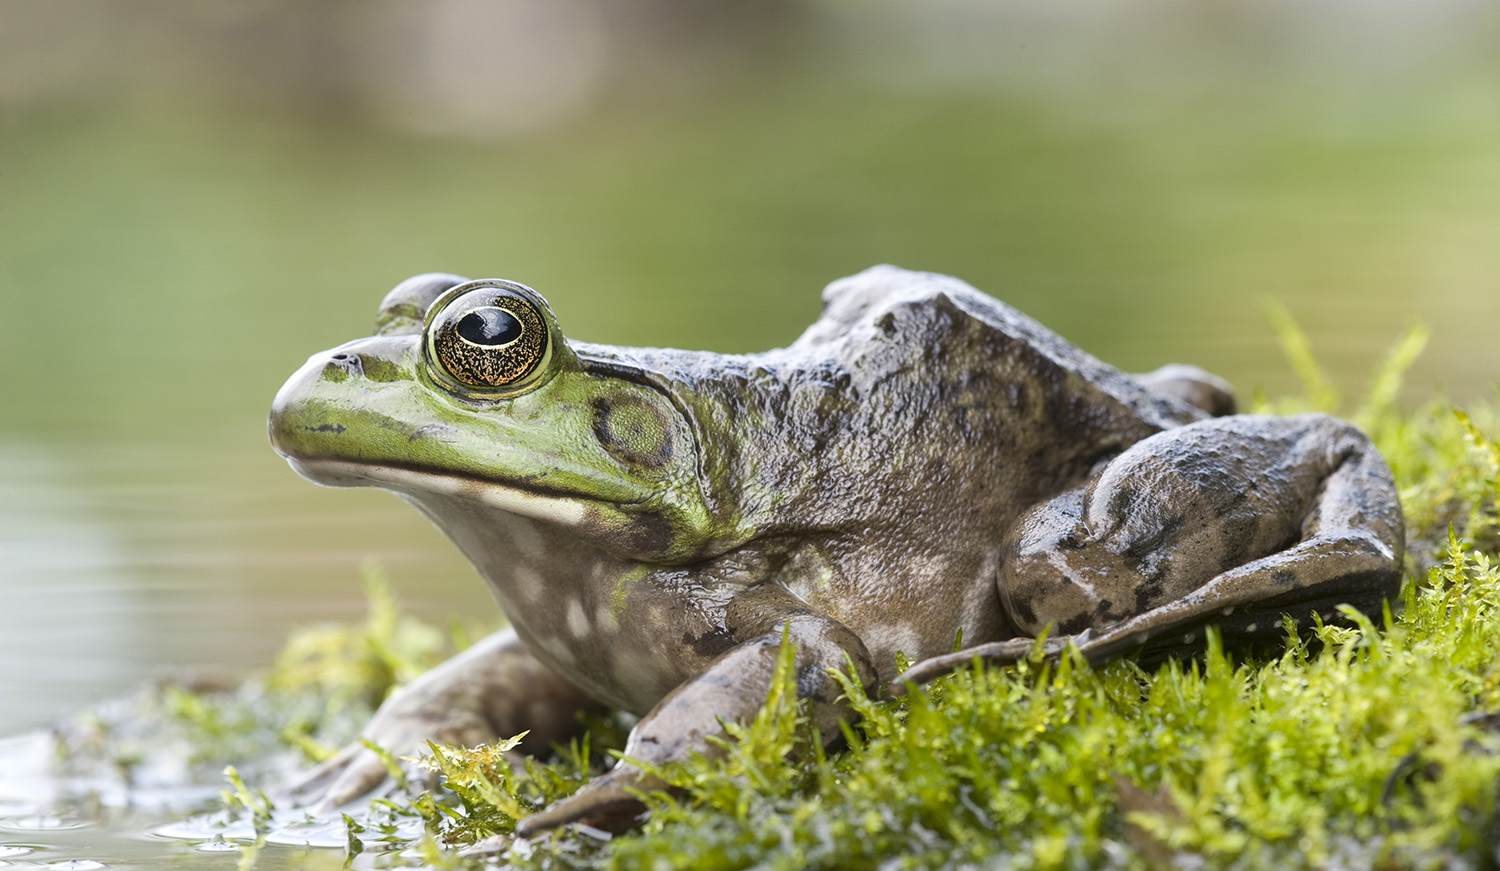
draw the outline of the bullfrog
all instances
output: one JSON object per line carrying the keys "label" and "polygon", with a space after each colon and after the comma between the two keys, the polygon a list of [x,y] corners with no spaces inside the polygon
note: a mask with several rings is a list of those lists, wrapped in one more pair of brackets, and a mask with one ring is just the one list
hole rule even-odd
{"label": "bullfrog", "polygon": [[[580,712],[614,707],[639,715],[617,766],[518,826],[524,836],[574,821],[603,825],[640,812],[632,792],[663,786],[643,768],[719,751],[725,723],[746,720],[764,703],[783,639],[794,647],[797,691],[822,736],[833,739],[849,714],[837,670],[872,692],[897,691],[977,659],[999,664],[1072,646],[1092,663],[1124,654],[1169,655],[1201,645],[1206,626],[1217,625],[1227,645],[1281,636],[1284,614],[1301,621],[1346,604],[1373,610],[1398,589],[1404,524],[1389,467],[1357,427],[1329,416],[1237,416],[1228,384],[1197,368],[1174,365],[1130,376],[1081,351],[1023,314],[955,278],[881,265],[826,286],[821,316],[786,348],[744,355],[592,344],[566,338],[543,297],[517,281],[425,274],[400,283],[379,305],[374,334],[313,356],[277,393],[268,422],[273,447],[303,476],[320,485],[382,487],[410,503],[451,539],[487,581],[510,625],[391,695],[363,735],[395,753],[414,753],[429,739],[469,746],[525,732],[521,751],[538,752],[578,731]],[[302,781],[300,793],[332,806],[356,799],[387,777],[379,757],[352,745]],[[917,664],[898,675],[898,654]]]}

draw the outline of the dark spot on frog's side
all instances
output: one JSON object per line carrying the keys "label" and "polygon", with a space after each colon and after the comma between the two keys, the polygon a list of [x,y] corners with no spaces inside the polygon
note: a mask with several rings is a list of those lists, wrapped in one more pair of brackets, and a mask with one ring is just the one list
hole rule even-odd
{"label": "dark spot on frog's side", "polygon": [[639,515],[631,521],[628,536],[629,546],[642,553],[663,551],[667,549],[674,537],[674,530],[669,519],[662,515]]}
{"label": "dark spot on frog's side", "polygon": [[326,433],[341,434],[347,431],[347,427],[341,424],[324,423],[316,426],[307,426],[303,427],[306,431],[313,432],[321,432]]}
{"label": "dark spot on frog's side", "polygon": [[1007,598],[1006,604],[1010,607],[1012,619],[1022,625],[1034,625],[1037,621],[1035,610],[1031,606],[1031,597],[1023,593],[1022,595],[1015,595]]}
{"label": "dark spot on frog's side", "polygon": [[1057,540],[1057,548],[1060,550],[1080,550],[1087,546],[1090,542],[1083,536],[1079,535],[1077,531],[1070,530]]}
{"label": "dark spot on frog's side", "polygon": [[682,643],[691,647],[697,655],[707,658],[715,658],[735,646],[735,640],[732,631],[726,627],[721,626],[710,629],[695,637],[689,632],[685,632],[682,637]]}
{"label": "dark spot on frog's side", "polygon": [[1143,578],[1141,584],[1133,591],[1134,607],[1134,613],[1140,613],[1152,607],[1153,603],[1160,600],[1162,586],[1160,572],[1153,578]]}
{"label": "dark spot on frog's side", "polygon": [[1053,633],[1061,635],[1075,635],[1095,624],[1095,619],[1088,614],[1079,614],[1071,618],[1057,622],[1053,627]]}

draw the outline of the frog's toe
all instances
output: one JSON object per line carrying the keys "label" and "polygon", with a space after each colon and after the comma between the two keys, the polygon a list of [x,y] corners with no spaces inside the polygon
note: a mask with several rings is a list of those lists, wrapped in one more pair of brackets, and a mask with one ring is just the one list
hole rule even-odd
{"label": "frog's toe", "polygon": [[387,774],[383,766],[379,766],[377,757],[378,776],[365,785],[364,780],[374,772],[369,771],[369,757],[374,758],[374,754],[360,745],[351,745],[342,749],[334,756],[315,766],[285,788],[284,793],[294,800],[310,804],[325,804],[336,795],[343,796],[358,784],[364,786],[362,791],[333,803],[343,804],[357,795],[374,789]]}
{"label": "frog's toe", "polygon": [[584,785],[578,792],[533,815],[526,817],[517,824],[516,833],[519,837],[532,837],[547,830],[571,823],[581,823],[609,832],[622,831],[641,823],[647,809],[637,794],[642,792],[665,788],[665,782],[623,762],[613,770]]}
{"label": "frog's toe", "polygon": [[333,816],[338,808],[394,782],[380,757],[363,746],[355,745],[344,748],[336,755],[315,767],[283,790],[293,801],[307,805],[314,817]]}
{"label": "frog's toe", "polygon": [[459,849],[456,854],[462,858],[483,860],[492,859],[502,854],[509,849],[513,841],[512,836],[497,834],[468,846]]}
{"label": "frog's toe", "polygon": [[327,759],[305,772],[281,789],[281,794],[295,800],[300,800],[319,797],[325,794],[328,788],[343,772],[359,748],[350,746],[344,748],[334,756]]}
{"label": "frog's toe", "polygon": [[361,748],[362,752],[357,754],[327,790],[316,810],[330,812],[394,782],[380,757],[367,749]]}
{"label": "frog's toe", "polygon": [[1043,658],[1054,658],[1061,654],[1070,642],[1082,645],[1089,637],[1087,630],[1084,634],[1040,640],[1033,638],[1015,638],[988,643],[946,654],[924,659],[914,664],[894,680],[888,688],[889,694],[898,698],[906,695],[909,687],[926,683],[977,661],[990,665],[1002,666],[1014,664],[1038,654]]}
{"label": "frog's toe", "polygon": [[1213,416],[1222,416],[1235,413],[1236,405],[1233,388],[1227,381],[1198,367],[1180,364],[1169,364],[1154,371],[1133,376],[1139,382],[1153,392],[1180,400]]}

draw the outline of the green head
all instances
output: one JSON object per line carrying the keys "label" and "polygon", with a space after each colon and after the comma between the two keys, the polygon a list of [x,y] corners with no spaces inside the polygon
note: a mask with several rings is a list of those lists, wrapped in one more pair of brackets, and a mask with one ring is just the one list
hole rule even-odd
{"label": "green head", "polygon": [[545,300],[525,285],[498,279],[467,281],[455,276],[427,275],[408,280],[387,295],[378,315],[376,335],[313,356],[277,393],[268,424],[273,445],[303,477],[328,486],[372,486],[393,490],[417,504],[460,501],[557,524],[623,558],[656,563],[683,563],[697,558],[724,536],[703,473],[693,412],[658,374],[614,360],[577,352],[562,335]]}

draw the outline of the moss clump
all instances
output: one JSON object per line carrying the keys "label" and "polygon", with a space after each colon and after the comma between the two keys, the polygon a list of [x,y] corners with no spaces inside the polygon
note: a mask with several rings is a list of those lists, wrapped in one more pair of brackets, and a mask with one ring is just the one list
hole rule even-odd
{"label": "moss clump", "polygon": [[617,840],[598,858],[608,868],[785,868],[974,867],[1003,857],[1007,868],[1065,868],[1201,864],[1207,867],[1447,866],[1466,857],[1478,864],[1487,846],[1500,763],[1494,739],[1462,718],[1492,694],[1500,669],[1500,572],[1455,540],[1450,558],[1422,588],[1410,584],[1404,613],[1379,627],[1357,614],[1351,627],[1321,626],[1312,641],[1326,649],[1311,657],[1308,643],[1291,636],[1284,653],[1272,661],[1236,663],[1212,642],[1202,659],[1146,672],[1126,661],[1091,670],[1075,659],[958,674],[898,703],[871,703],[855,695],[862,719],[843,753],[828,757],[813,746],[774,765],[767,752],[792,748],[799,733],[783,718],[757,721],[723,762],[685,765],[673,779],[687,797],[656,800],[657,810],[642,833]]}

